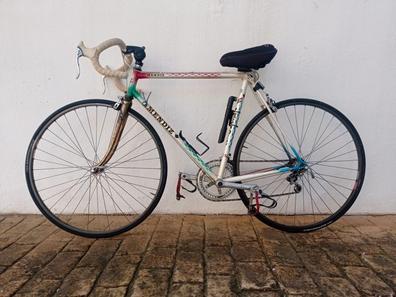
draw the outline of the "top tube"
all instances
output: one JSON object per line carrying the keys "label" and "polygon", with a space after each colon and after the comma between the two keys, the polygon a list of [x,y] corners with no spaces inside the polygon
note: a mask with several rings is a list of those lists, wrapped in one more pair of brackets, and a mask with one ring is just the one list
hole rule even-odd
{"label": "top tube", "polygon": [[247,73],[239,72],[146,72],[137,70],[133,70],[133,75],[131,79],[131,83],[136,83],[140,79],[243,79],[247,77]]}

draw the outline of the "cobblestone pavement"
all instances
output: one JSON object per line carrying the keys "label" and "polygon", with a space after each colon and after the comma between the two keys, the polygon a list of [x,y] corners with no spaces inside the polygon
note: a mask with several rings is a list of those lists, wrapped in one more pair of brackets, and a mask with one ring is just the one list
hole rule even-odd
{"label": "cobblestone pavement", "polygon": [[286,234],[268,227],[248,216],[153,215],[141,225],[128,233],[109,239],[93,240],[73,236],[58,229],[40,216],[16,216],[0,216],[0,296],[165,296],[380,296],[393,296],[396,288],[396,216],[348,216],[324,230],[306,234]]}

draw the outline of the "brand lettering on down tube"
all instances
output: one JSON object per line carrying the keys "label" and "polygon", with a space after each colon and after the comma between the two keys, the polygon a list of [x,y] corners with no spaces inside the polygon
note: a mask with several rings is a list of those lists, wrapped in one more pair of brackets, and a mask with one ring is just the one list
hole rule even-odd
{"label": "brand lettering on down tube", "polygon": [[146,110],[163,126],[170,134],[173,134],[174,132],[174,130],[167,124],[165,120],[163,120],[161,116],[150,106],[146,106]]}

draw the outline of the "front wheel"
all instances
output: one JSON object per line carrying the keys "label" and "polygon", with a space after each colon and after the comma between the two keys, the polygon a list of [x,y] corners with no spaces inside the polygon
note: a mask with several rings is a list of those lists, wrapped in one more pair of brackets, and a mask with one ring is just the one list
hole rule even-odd
{"label": "front wheel", "polygon": [[[289,144],[294,147],[306,164],[305,168],[293,171],[283,172],[253,180],[246,181],[246,183],[258,185],[264,194],[260,201],[261,206],[256,216],[261,221],[275,228],[289,232],[309,232],[325,227],[340,218],[352,206],[360,191],[363,183],[365,172],[365,155],[363,145],[357,131],[352,124],[344,115],[334,108],[322,102],[309,99],[291,99],[276,103],[277,110],[274,114],[283,132],[287,135]],[[289,160],[273,130],[267,120],[269,116],[268,111],[264,110],[252,119],[242,133],[235,149],[234,158],[234,175],[239,175],[275,169],[286,165]],[[245,206],[249,206],[249,193],[242,190],[237,190]]]}
{"label": "front wheel", "polygon": [[152,212],[158,203],[164,190],[167,174],[167,162],[163,145],[158,135],[149,122],[134,110],[130,110],[128,118],[116,151],[109,162],[100,170],[94,170],[108,148],[119,111],[113,108],[115,101],[91,99],[75,102],[57,110],[44,121],[35,133],[29,146],[26,158],[25,173],[29,190],[34,201],[42,213],[57,226],[71,233],[87,237],[108,237],[122,233],[138,225]]}

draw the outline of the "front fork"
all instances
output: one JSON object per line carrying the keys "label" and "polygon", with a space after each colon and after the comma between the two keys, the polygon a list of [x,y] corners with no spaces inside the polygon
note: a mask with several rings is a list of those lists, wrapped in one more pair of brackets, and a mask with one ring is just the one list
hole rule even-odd
{"label": "front fork", "polygon": [[98,162],[96,166],[93,170],[99,170],[103,168],[107,164],[114,154],[117,148],[121,138],[122,133],[125,127],[128,117],[129,110],[132,103],[132,99],[125,97],[121,99],[121,103],[116,103],[115,108],[119,105],[121,106],[119,110],[115,127],[114,127],[110,142],[106,152],[102,159]]}

